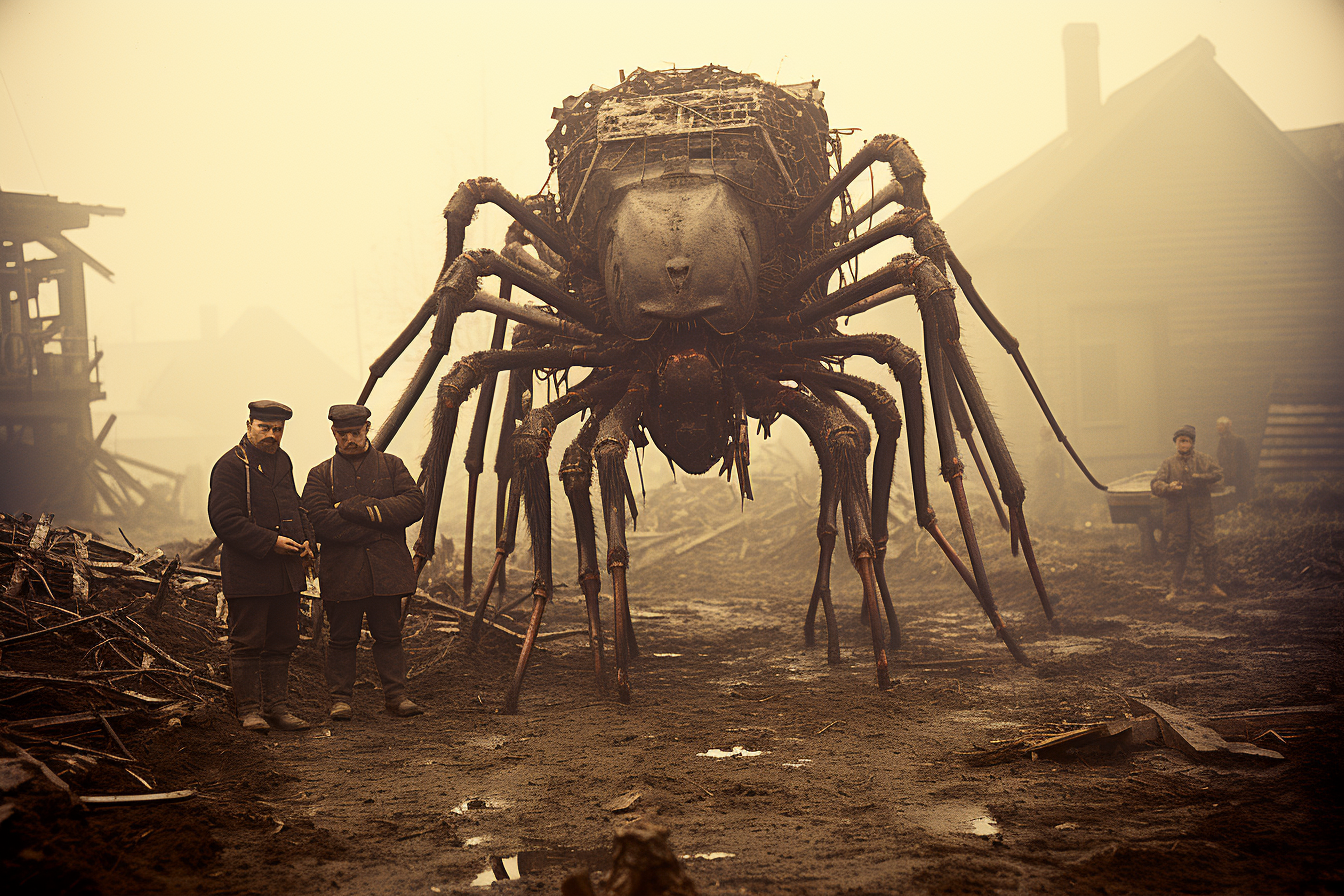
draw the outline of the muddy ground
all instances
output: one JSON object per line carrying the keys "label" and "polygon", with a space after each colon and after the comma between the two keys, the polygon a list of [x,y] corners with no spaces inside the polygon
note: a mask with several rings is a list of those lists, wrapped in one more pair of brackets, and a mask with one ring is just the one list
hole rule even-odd
{"label": "muddy ground", "polygon": [[[834,578],[844,662],[828,666],[825,647],[803,648],[802,624],[816,559],[810,496],[762,482],[743,521],[696,546],[686,534],[732,523],[739,502],[723,483],[694,481],[648,496],[630,579],[640,651],[629,706],[597,692],[585,638],[553,640],[534,657],[518,715],[500,711],[517,652],[505,638],[492,635],[477,651],[423,616],[414,620],[413,692],[428,714],[407,720],[384,716],[365,650],[354,722],[326,723],[318,648],[305,641],[297,661],[297,709],[320,723],[309,732],[260,736],[239,730],[222,698],[196,708],[179,727],[148,724],[126,737],[156,789],[196,789],[192,800],[155,807],[79,811],[31,795],[5,824],[4,872],[9,892],[194,893],[558,893],[562,879],[576,868],[602,872],[616,826],[637,817],[664,825],[701,893],[1324,893],[1344,890],[1340,765],[1344,744],[1338,722],[1253,734],[1285,759],[1199,762],[1163,745],[1040,759],[1000,749],[1098,720],[1124,718],[1127,695],[1144,695],[1197,715],[1255,708],[1338,703],[1344,688],[1344,583],[1340,516],[1245,510],[1220,520],[1228,561],[1228,599],[1213,600],[1197,590],[1168,602],[1163,568],[1140,563],[1134,533],[1085,510],[1069,528],[1039,525],[1037,548],[1063,627],[1052,636],[1021,563],[980,511],[996,598],[1034,664],[1019,667],[996,639],[971,595],[928,540],[897,530],[890,573],[905,644],[891,653],[893,688],[876,689],[869,630],[858,622],[858,577],[840,560]],[[556,632],[585,624],[568,547],[556,551],[560,588],[544,627]],[[222,645],[191,659],[219,666]]]}

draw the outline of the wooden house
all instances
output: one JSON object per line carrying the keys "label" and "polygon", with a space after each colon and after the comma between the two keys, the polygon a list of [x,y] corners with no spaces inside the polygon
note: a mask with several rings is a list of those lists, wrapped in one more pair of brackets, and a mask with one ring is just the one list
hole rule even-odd
{"label": "wooden house", "polygon": [[[967,199],[943,220],[952,244],[975,278],[977,287],[1016,338],[1074,446],[1103,481],[1154,467],[1171,449],[1171,432],[1186,422],[1198,427],[1198,447],[1212,454],[1216,447],[1215,419],[1226,414],[1260,457],[1265,478],[1344,473],[1344,422],[1339,400],[1344,374],[1344,184],[1267,117],[1217,63],[1213,45],[1203,37],[1101,102],[1096,73],[1096,26],[1068,26],[1065,39],[1069,119],[1067,132]],[[1028,458],[1038,445],[1041,416],[1011,362],[960,302],[968,346],[991,387],[1009,440]],[[1325,160],[1338,130],[1325,128],[1304,138],[1308,150]],[[1299,414],[1266,432],[1271,403]]]}

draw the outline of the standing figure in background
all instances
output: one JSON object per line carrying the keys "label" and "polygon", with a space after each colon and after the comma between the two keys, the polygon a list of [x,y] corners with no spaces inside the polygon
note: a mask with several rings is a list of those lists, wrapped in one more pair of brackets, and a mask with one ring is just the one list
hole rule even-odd
{"label": "standing figure in background", "polygon": [[1245,438],[1233,433],[1231,420],[1225,416],[1217,418],[1216,425],[1220,438],[1217,450],[1217,460],[1223,471],[1226,484],[1234,488],[1236,503],[1243,503],[1253,497],[1254,479],[1254,470],[1251,464]]}
{"label": "standing figure in background", "polygon": [[1224,478],[1219,465],[1211,456],[1194,450],[1195,428],[1186,424],[1176,431],[1173,437],[1178,453],[1163,461],[1150,485],[1152,493],[1165,500],[1163,527],[1167,537],[1168,550],[1172,556],[1172,576],[1168,598],[1174,598],[1181,592],[1190,551],[1198,547],[1202,557],[1206,588],[1215,597],[1226,597],[1225,593],[1216,583],[1216,550],[1211,491]]}
{"label": "standing figure in background", "polygon": [[400,458],[373,448],[368,439],[370,411],[359,405],[334,405],[329,412],[336,448],[334,456],[311,468],[304,490],[302,503],[314,527],[322,554],[321,589],[328,626],[326,676],[331,701],[330,716],[335,721],[351,720],[358,644],[365,618],[374,641],[372,656],[381,681],[387,712],[399,716],[419,715],[423,710],[407,696],[407,666],[402,643],[402,600],[415,592],[417,575],[406,544],[405,528],[423,517],[425,502],[422,492]]}
{"label": "standing figure in background", "polygon": [[301,591],[305,588],[305,566],[313,563],[313,531],[299,504],[290,457],[279,446],[291,409],[273,400],[251,401],[244,438],[217,461],[211,473],[208,512],[212,527],[222,544],[221,571],[228,612],[229,667],[238,718],[246,730],[304,730],[309,724],[289,711],[287,701],[290,658],[299,643],[298,616]]}

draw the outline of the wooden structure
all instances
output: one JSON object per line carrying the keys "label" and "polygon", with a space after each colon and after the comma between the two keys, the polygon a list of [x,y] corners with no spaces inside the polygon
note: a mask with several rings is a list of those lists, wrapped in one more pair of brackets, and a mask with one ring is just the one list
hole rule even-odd
{"label": "wooden structure", "polygon": [[[103,515],[126,521],[147,515],[171,516],[181,487],[182,475],[143,462],[114,455],[101,447],[116,418],[112,414],[95,437],[89,404],[105,397],[98,373],[103,354],[88,334],[84,279],[86,266],[110,280],[113,272],[70,241],[63,232],[89,226],[91,216],[124,215],[124,209],[58,201],[57,197],[0,191],[0,293],[4,296],[0,318],[0,509],[53,512],[89,522]],[[129,464],[168,479],[168,486],[148,487],[126,469]]]}
{"label": "wooden structure", "polygon": [[[1214,47],[1203,37],[1101,102],[1095,76],[1097,37],[1094,26],[1069,26],[1065,33],[1069,78],[1069,131],[973,195],[942,222],[952,243],[1022,348],[1074,445],[1102,479],[1114,479],[1151,466],[1171,451],[1171,433],[1185,423],[1197,426],[1201,451],[1216,451],[1215,419],[1226,414],[1257,457],[1275,384],[1288,380],[1344,385],[1344,190],[1337,178],[1276,127],[1215,61]],[[1040,417],[1005,354],[973,325],[964,329],[982,373],[996,381],[993,391],[1010,441],[1034,445]],[[1335,131],[1326,127],[1302,142],[1327,146]]]}
{"label": "wooden structure", "polygon": [[0,192],[0,290],[3,294],[3,311],[0,315],[0,470],[0,506],[11,511],[45,509],[87,519],[94,507],[96,488],[83,473],[89,446],[95,442],[89,403],[105,397],[97,376],[101,353],[90,346],[85,301],[85,267],[110,279],[113,272],[72,243],[63,232],[89,226],[91,215],[123,215],[125,209],[61,202],[54,196]]}

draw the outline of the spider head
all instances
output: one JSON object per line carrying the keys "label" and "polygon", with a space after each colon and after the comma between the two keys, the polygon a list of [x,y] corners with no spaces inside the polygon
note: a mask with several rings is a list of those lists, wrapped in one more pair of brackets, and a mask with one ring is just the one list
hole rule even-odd
{"label": "spider head", "polygon": [[739,331],[753,319],[758,307],[757,284],[765,238],[750,205],[723,180],[688,166],[675,174],[635,181],[612,193],[602,218],[600,256],[606,291],[613,320],[622,333],[638,341],[651,337],[664,322],[695,323],[700,321],[723,336]]}

